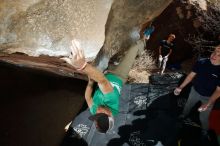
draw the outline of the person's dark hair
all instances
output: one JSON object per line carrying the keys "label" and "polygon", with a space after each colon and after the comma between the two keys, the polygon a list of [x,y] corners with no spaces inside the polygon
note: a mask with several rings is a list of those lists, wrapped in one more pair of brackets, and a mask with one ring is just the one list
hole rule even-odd
{"label": "person's dark hair", "polygon": [[107,114],[103,113],[97,113],[97,114],[90,116],[89,119],[93,121],[96,121],[98,127],[97,128],[98,131],[102,133],[106,133],[109,129],[109,118]]}

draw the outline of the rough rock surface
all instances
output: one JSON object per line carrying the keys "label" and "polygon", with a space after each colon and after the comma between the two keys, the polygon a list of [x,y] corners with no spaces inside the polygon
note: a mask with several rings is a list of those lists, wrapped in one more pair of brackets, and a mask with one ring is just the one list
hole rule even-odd
{"label": "rough rock surface", "polygon": [[19,1],[0,1],[1,6],[0,10],[2,14],[0,23],[1,27],[1,31],[0,46],[2,51],[9,53],[19,52],[27,54],[30,56],[46,55],[51,56],[70,56],[70,51],[69,46],[72,39],[78,40],[82,48],[84,49],[86,56],[89,60],[94,59],[102,46],[105,38],[105,26],[112,3],[112,0],[108,0],[104,1],[96,0],[89,1],[85,0],[80,1],[74,0],[56,0],[52,1],[46,0],[21,0]]}
{"label": "rough rock surface", "polygon": [[166,39],[170,33],[174,33],[176,36],[175,42],[175,46],[170,58],[169,63],[181,63],[187,59],[200,55],[201,56],[207,56],[206,52],[215,45],[217,45],[220,33],[219,21],[220,16],[220,12],[218,8],[212,4],[219,4],[218,1],[211,3],[205,0],[184,0],[180,1],[178,0],[174,0],[163,12],[153,23],[156,29],[152,36],[147,45],[147,49],[151,50],[155,53],[156,59],[158,55],[158,48],[160,40]]}
{"label": "rough rock surface", "polygon": [[[103,46],[104,55],[102,51],[97,59],[98,63],[102,62],[101,66],[107,67],[110,56],[111,57],[119,51],[124,51],[139,38],[140,23],[141,25],[147,16],[158,16],[167,6],[173,0],[157,0],[153,1],[147,0],[141,0],[137,1],[129,0],[119,0],[115,1],[109,0],[108,1],[96,0],[88,1],[84,0],[80,1],[74,0],[56,0],[52,1],[46,0],[30,0],[8,1],[1,0],[0,3],[1,4],[0,9],[1,13],[0,18],[0,49],[1,55],[0,60],[6,62],[19,65],[19,66],[35,68],[54,72],[66,76],[73,76],[74,70],[62,63],[59,59],[60,56],[68,56],[70,53],[69,45],[72,38],[74,38],[78,40],[84,49],[87,59],[91,61],[95,58],[101,47]],[[19,52],[19,54],[8,54]],[[39,55],[44,55],[43,57]]]}

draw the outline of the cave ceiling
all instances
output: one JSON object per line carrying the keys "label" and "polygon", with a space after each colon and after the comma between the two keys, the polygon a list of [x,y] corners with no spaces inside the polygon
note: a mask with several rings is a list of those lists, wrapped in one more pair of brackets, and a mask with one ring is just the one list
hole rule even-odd
{"label": "cave ceiling", "polygon": [[[97,58],[97,54],[103,51],[109,59],[119,51],[122,50],[126,50],[131,44],[136,42],[139,38],[140,25],[148,18],[152,19],[159,15],[173,0],[114,0],[79,0],[24,0],[0,0],[0,61],[6,63],[13,64],[22,67],[43,70],[57,74],[67,76],[76,77],[75,70],[60,59],[60,57],[69,56],[70,54],[70,43],[72,39],[77,40],[84,51],[87,61],[92,62]],[[102,59],[97,60],[102,62]]]}

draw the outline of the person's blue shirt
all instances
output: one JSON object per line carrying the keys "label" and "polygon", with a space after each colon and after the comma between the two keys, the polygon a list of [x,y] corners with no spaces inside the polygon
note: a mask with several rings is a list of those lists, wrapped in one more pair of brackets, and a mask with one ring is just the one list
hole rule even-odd
{"label": "person's blue shirt", "polygon": [[194,88],[200,95],[205,96],[211,96],[216,89],[217,85],[218,86],[220,87],[220,65],[213,65],[210,60],[211,59],[206,58],[204,59],[202,59],[198,60],[194,66],[192,71],[196,73],[196,75],[193,81],[193,84]]}

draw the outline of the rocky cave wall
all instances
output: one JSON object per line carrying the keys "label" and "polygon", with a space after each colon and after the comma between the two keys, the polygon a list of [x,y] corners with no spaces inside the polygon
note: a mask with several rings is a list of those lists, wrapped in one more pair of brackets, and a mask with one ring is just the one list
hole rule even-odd
{"label": "rocky cave wall", "polygon": [[7,0],[0,0],[0,13],[1,11],[0,20],[0,50],[9,53],[21,52],[29,55],[30,56],[37,56],[44,55],[60,57],[61,56],[70,56],[70,51],[69,47],[72,39],[77,39],[85,52],[87,60],[93,60],[104,43],[105,24],[112,4],[112,0],[90,0],[92,1],[83,0],[79,1],[75,0],[22,0],[17,1]]}
{"label": "rocky cave wall", "polygon": [[[98,59],[105,60],[109,60],[105,58],[110,58],[117,54],[122,55],[126,52],[127,49],[139,39],[140,39],[140,32],[143,24],[149,21],[150,21],[160,15],[163,11],[172,1],[173,0],[136,0],[138,1],[130,0],[118,0],[113,2],[112,8],[110,12],[106,26],[106,35],[105,42],[101,51],[97,59],[99,63],[101,61]],[[106,63],[105,65],[102,66],[106,66]]]}
{"label": "rocky cave wall", "polygon": [[[119,51],[124,51],[139,38],[140,24],[148,17],[154,18],[160,14],[169,4],[173,0],[139,0],[135,1],[131,0],[105,0],[94,0],[90,1],[84,0],[79,1],[75,0],[56,0],[52,1],[46,0],[21,0],[17,1],[7,0],[0,0],[0,54],[0,59],[3,61],[21,66],[35,68],[54,72],[66,76],[73,76],[71,69],[60,61],[59,56],[70,56],[70,50],[69,48],[71,39],[77,39],[84,50],[88,60],[91,61],[95,58],[100,49],[102,50],[96,60],[97,60],[98,64],[101,62],[101,66],[107,67],[109,59]],[[11,54],[17,52],[24,53],[22,54]]]}
{"label": "rocky cave wall", "polygon": [[162,14],[153,21],[153,25],[155,26],[155,31],[151,37],[147,44],[147,49],[153,51],[156,59],[158,55],[158,47],[161,40],[166,39],[170,33],[173,33],[177,36],[174,42],[175,46],[170,58],[169,63],[173,64],[176,63],[181,63],[188,59],[200,57],[208,57],[210,53],[205,53],[215,46],[219,44],[220,38],[220,29],[219,25],[220,19],[220,11],[218,7],[220,2],[218,1],[194,0],[186,0],[178,1],[180,0],[175,0],[164,10]]}

